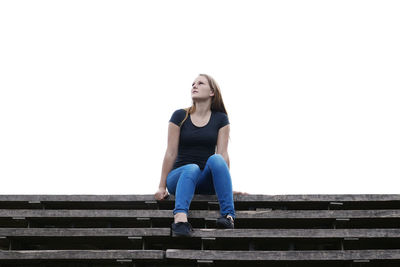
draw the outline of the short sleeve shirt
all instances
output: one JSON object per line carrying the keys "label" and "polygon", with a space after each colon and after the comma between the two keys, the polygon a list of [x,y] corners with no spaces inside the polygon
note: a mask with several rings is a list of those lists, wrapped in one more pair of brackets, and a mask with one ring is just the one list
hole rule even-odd
{"label": "short sleeve shirt", "polygon": [[[196,164],[203,170],[205,166],[207,159],[216,152],[216,147],[219,129],[229,124],[229,120],[227,114],[217,111],[212,111],[209,122],[205,126],[201,127],[196,126],[192,123],[190,113],[180,129],[178,153],[177,158],[173,166],[172,170],[187,164],[193,163]],[[184,109],[177,109],[172,115],[169,121],[179,126],[181,122],[185,118],[186,112]]]}

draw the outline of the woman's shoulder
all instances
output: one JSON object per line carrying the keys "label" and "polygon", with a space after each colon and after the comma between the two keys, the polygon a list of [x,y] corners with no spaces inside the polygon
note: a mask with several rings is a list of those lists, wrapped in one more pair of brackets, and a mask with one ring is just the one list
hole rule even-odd
{"label": "woman's shoulder", "polygon": [[221,111],[214,111],[215,115],[218,117],[219,117],[223,118],[228,117],[227,114]]}
{"label": "woman's shoulder", "polygon": [[177,109],[172,113],[178,115],[186,114],[186,110],[182,108],[178,109]]}
{"label": "woman's shoulder", "polygon": [[177,121],[181,121],[185,117],[186,113],[185,109],[177,109],[172,113],[171,120],[176,122]]}
{"label": "woman's shoulder", "polygon": [[229,120],[228,115],[225,113],[220,111],[216,111],[215,114],[216,121],[218,124],[218,128],[220,128],[230,123]]}

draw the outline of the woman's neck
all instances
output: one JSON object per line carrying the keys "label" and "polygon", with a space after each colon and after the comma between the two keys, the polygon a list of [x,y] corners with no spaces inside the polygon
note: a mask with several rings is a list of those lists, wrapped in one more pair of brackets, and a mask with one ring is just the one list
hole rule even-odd
{"label": "woman's neck", "polygon": [[196,109],[194,113],[195,115],[200,117],[204,117],[208,116],[208,115],[211,111],[211,102],[209,101],[205,101],[207,102],[196,102]]}

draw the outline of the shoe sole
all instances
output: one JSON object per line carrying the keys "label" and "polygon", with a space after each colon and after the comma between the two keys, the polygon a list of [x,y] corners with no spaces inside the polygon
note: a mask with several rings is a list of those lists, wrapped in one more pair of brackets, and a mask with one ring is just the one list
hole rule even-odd
{"label": "shoe sole", "polygon": [[234,229],[234,226],[228,226],[224,224],[216,223],[216,227],[219,229]]}
{"label": "shoe sole", "polygon": [[193,234],[192,233],[188,234],[184,234],[172,232],[172,237],[192,237]]}

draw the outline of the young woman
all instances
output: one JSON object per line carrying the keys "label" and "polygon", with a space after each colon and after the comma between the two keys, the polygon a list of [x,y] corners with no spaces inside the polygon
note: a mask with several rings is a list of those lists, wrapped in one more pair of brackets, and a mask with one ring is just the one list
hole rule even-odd
{"label": "young woman", "polygon": [[187,219],[189,207],[194,194],[216,194],[219,201],[221,217],[216,222],[218,228],[234,228],[235,213],[231,178],[229,168],[229,158],[227,149],[230,127],[228,118],[219,87],[215,80],[207,74],[199,74],[192,84],[191,94],[193,103],[190,108],[176,110],[170,118],[168,132],[168,144],[163,163],[161,178],[158,191],[154,194],[157,200],[161,200],[168,196],[167,189],[169,193],[175,195],[174,222],[171,226],[174,236],[191,236],[193,232],[192,226]]}

